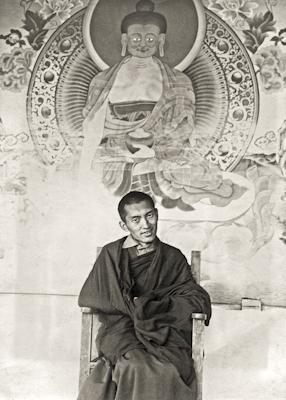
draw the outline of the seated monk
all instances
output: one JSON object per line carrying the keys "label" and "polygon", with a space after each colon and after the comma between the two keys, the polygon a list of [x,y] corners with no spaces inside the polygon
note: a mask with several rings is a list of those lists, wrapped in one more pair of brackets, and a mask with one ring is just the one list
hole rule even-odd
{"label": "seated monk", "polygon": [[88,97],[83,113],[85,118],[83,124],[84,141],[80,161],[80,175],[83,180],[91,170],[100,174],[100,179],[109,190],[118,195],[122,195],[131,190],[134,176],[148,174],[153,186],[148,190],[159,196],[182,201],[189,206],[203,198],[208,198],[211,204],[223,206],[242,193],[234,193],[232,181],[223,179],[216,166],[211,165],[202,157],[193,151],[196,143],[195,124],[195,97],[191,81],[188,76],[162,62],[157,56],[163,57],[167,26],[166,17],[154,11],[154,4],[149,0],[141,0],[137,3],[136,11],[126,16],[121,23],[122,61],[112,67],[97,74],[91,82]]}
{"label": "seated monk", "polygon": [[206,291],[194,281],[187,260],[180,250],[160,241],[156,235],[157,231],[158,212],[151,197],[143,192],[128,192],[119,203],[118,209],[121,219],[120,225],[129,235],[104,246],[80,293],[78,305],[92,308],[97,315],[101,324],[96,340],[99,357],[94,369],[84,383],[77,400],[194,400],[196,383],[192,357],[192,328],[191,317],[192,313],[205,313],[207,317],[206,323],[208,325],[211,313],[210,298]]}

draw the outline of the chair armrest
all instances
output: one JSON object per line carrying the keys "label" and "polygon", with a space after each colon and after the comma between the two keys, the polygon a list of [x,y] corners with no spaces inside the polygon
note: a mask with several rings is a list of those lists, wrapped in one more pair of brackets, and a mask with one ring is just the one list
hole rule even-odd
{"label": "chair armrest", "polygon": [[88,307],[81,307],[81,312],[84,314],[93,314],[94,312],[92,308]]}
{"label": "chair armrest", "polygon": [[191,316],[193,320],[201,320],[205,321],[207,319],[207,315],[202,313],[192,313],[192,316]]}

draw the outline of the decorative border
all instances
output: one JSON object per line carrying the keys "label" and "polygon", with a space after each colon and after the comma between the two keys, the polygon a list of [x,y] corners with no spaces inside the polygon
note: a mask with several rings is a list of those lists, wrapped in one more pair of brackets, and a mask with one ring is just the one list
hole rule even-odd
{"label": "decorative border", "polygon": [[[184,72],[190,77],[194,84],[197,100],[198,135],[201,143],[194,147],[195,151],[205,157],[211,162],[219,166],[221,170],[232,170],[243,156],[253,136],[258,116],[258,89],[253,66],[246,50],[236,34],[215,14],[206,9],[207,26],[205,39],[199,55]],[[90,80],[99,71],[89,56],[83,44],[82,27],[85,9],[75,14],[61,26],[51,37],[42,50],[35,65],[28,90],[27,103],[28,122],[34,143],[44,162],[49,164],[62,163],[76,152],[82,141],[81,123],[83,118],[81,112],[86,99]],[[212,132],[205,132],[211,128]]]}

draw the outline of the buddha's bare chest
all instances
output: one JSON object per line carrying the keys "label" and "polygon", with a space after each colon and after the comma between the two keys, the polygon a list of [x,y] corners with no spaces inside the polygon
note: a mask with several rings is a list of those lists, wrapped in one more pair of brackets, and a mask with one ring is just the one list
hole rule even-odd
{"label": "buddha's bare chest", "polygon": [[153,66],[149,68],[121,68],[116,77],[110,93],[110,100],[113,102],[143,100],[158,101],[162,94],[163,87],[161,70]]}

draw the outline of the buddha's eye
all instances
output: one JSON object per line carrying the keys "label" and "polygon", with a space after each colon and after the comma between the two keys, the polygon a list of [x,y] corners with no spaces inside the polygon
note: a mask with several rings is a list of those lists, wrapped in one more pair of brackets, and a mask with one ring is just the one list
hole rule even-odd
{"label": "buddha's eye", "polygon": [[155,35],[151,34],[147,34],[145,38],[145,42],[149,45],[154,45],[156,43],[156,39]]}
{"label": "buddha's eye", "polygon": [[132,42],[135,43],[140,43],[142,39],[141,35],[135,34],[137,35],[133,35],[131,38]]}
{"label": "buddha's eye", "polygon": [[152,36],[147,36],[146,39],[147,42],[154,42],[155,38]]}

